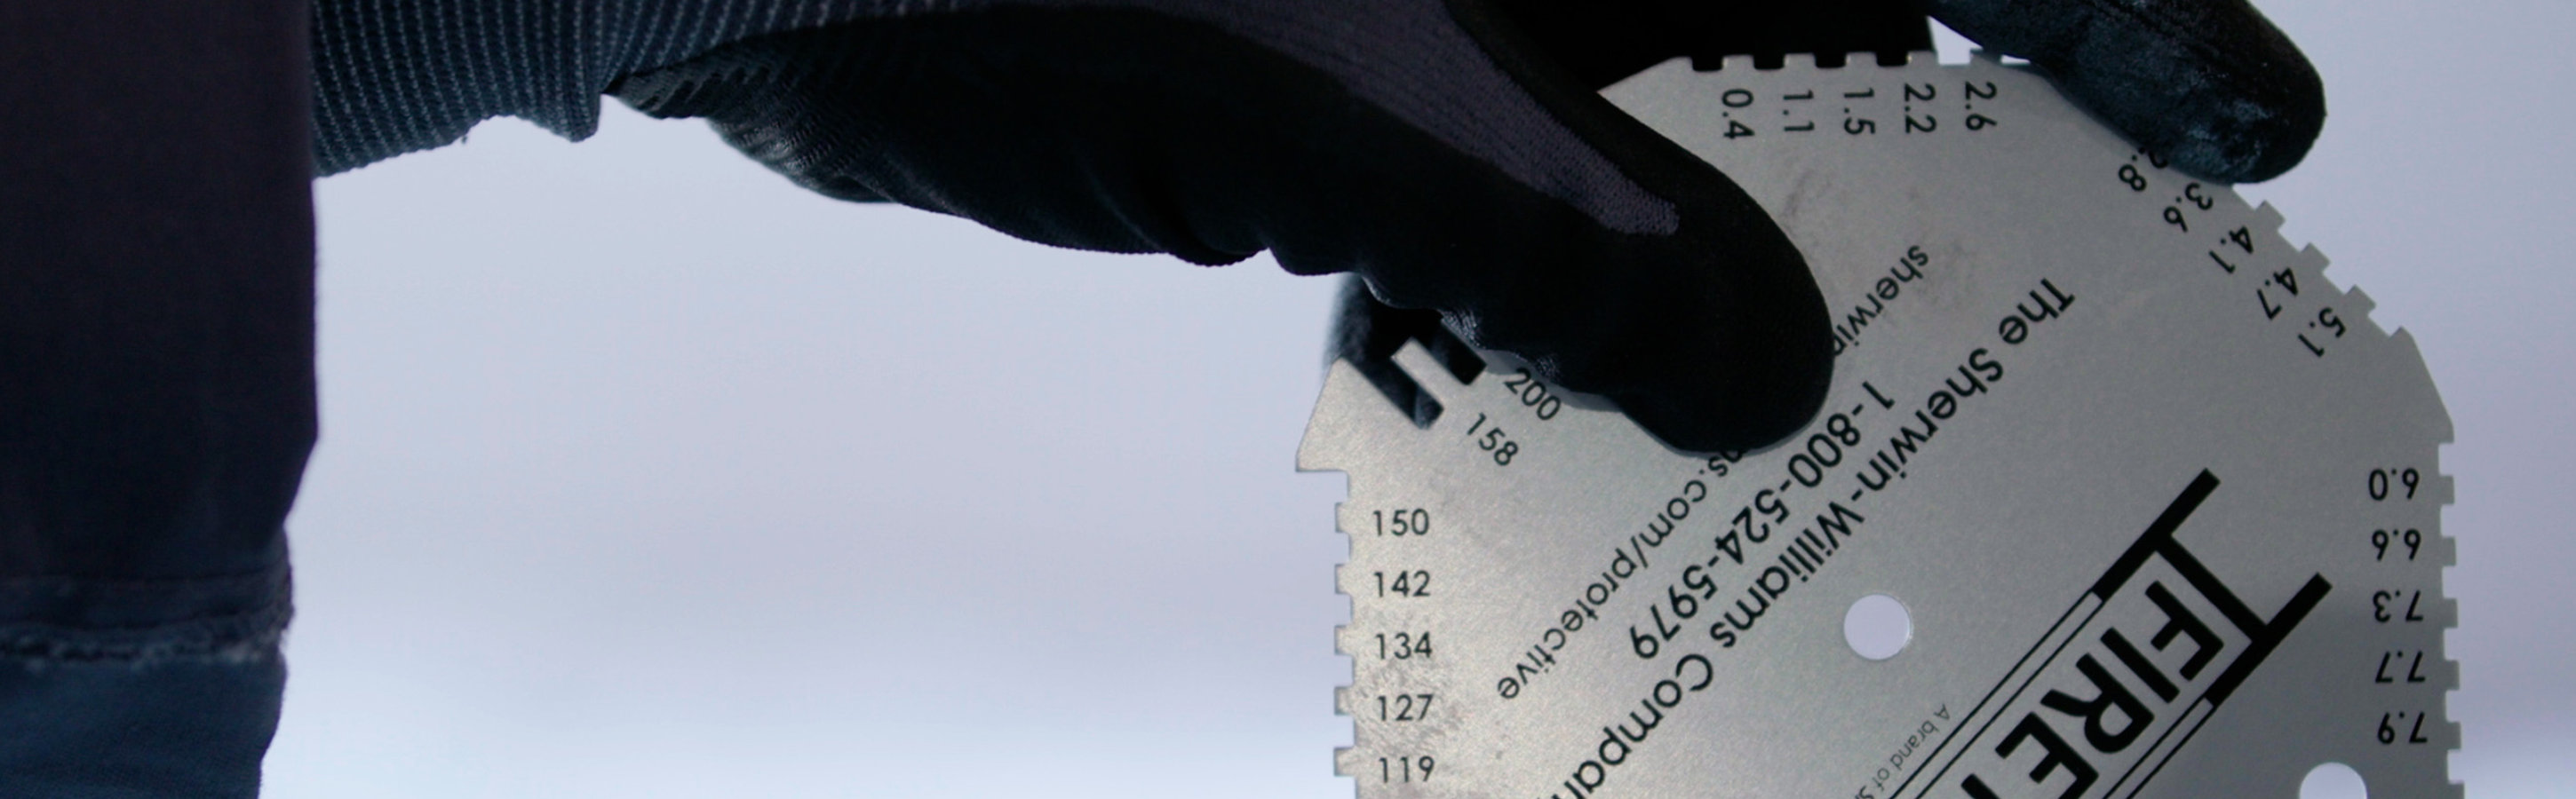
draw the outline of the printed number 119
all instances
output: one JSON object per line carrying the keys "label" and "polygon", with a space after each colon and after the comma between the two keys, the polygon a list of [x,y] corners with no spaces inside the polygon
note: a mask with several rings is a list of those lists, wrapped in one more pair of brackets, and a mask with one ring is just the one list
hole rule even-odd
{"label": "printed number 119", "polygon": [[1435,764],[1432,756],[1422,755],[1412,757],[1378,758],[1378,762],[1381,767],[1381,783],[1410,782],[1427,782],[1431,775]]}

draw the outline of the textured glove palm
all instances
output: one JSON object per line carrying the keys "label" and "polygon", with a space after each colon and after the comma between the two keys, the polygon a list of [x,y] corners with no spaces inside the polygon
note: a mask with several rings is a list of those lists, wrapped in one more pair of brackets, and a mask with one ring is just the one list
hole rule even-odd
{"label": "textured glove palm", "polygon": [[[651,115],[707,117],[734,146],[801,184],[837,198],[891,201],[971,218],[1021,238],[1080,249],[1170,253],[1198,264],[1226,264],[1268,249],[1292,273],[1356,272],[1369,291],[1350,308],[1371,318],[1422,308],[1474,346],[1512,352],[1559,385],[1608,397],[1650,431],[1682,449],[1742,448],[1771,442],[1810,419],[1831,374],[1825,307],[1799,253],[1756,205],[1722,175],[1605,103],[1596,88],[1668,57],[1926,49],[1922,11],[1907,3],[1569,3],[1534,0],[1319,0],[1290,4],[1224,0],[1133,0],[1126,2],[982,3],[969,10],[895,15],[757,37],[623,80],[611,91]],[[1936,2],[1932,11],[2005,52],[2028,54],[2106,119],[2201,175],[2227,181],[2265,178],[2296,162],[2322,122],[2322,89],[2290,43],[2241,2]]]}

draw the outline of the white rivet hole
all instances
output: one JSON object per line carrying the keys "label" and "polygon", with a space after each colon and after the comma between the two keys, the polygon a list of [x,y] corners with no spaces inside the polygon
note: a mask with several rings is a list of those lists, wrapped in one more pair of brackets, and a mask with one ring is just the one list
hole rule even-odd
{"label": "white rivet hole", "polygon": [[2302,781],[2299,790],[2299,799],[2367,799],[2368,793],[2364,780],[2356,771],[2347,765],[2337,762],[2328,762],[2319,765],[2310,770]]}
{"label": "white rivet hole", "polygon": [[1856,654],[1868,660],[1881,661],[1894,657],[1908,645],[1914,634],[1909,612],[1897,599],[1885,594],[1870,594],[1854,602],[1846,612],[1843,628],[1846,642]]}

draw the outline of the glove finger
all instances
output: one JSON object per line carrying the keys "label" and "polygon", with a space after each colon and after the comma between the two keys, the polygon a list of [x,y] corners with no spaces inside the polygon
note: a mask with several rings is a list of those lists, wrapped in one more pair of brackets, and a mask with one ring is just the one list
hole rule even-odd
{"label": "glove finger", "polygon": [[1393,360],[1395,354],[1406,342],[1417,342],[1460,383],[1471,382],[1487,368],[1482,358],[1447,329],[1441,315],[1435,310],[1395,308],[1377,300],[1363,279],[1353,276],[1346,280],[1338,298],[1329,350],[1332,357],[1348,362],[1394,406],[1408,415],[1417,427],[1429,428],[1445,409]]}
{"label": "glove finger", "polygon": [[[734,145],[802,184],[836,196],[871,196],[967,217],[1022,238],[1081,249],[1170,253],[1199,264],[1228,263],[1269,248],[1292,273],[1359,272],[1377,297],[1396,307],[1436,309],[1468,343],[1516,353],[1552,383],[1609,397],[1651,432],[1684,449],[1740,449],[1778,439],[1813,416],[1830,369],[1830,335],[1821,298],[1798,253],[1761,210],[1721,175],[1539,60],[1494,55],[1513,79],[1552,81],[1534,97],[1551,119],[1509,121],[1484,143],[1530,150],[1541,166],[1579,165],[1541,176],[1553,194],[1399,115],[1340,77],[1209,24],[1149,12],[1015,8],[864,22],[746,40],[677,66],[629,77],[615,92],[655,116],[706,116]],[[1425,69],[1422,84],[1400,87],[1434,106],[1426,115],[1489,113],[1495,105]],[[1606,213],[1566,199],[1589,179],[1613,180],[1647,202]],[[1577,175],[1586,156],[1614,175]],[[1551,142],[1512,125],[1564,134]],[[1439,106],[1453,96],[1474,108]]]}
{"label": "glove finger", "polygon": [[1932,16],[1991,50],[2028,59],[2045,70],[2073,100],[2181,170],[2208,179],[2233,183],[2267,180],[2297,165],[2312,145],[2324,122],[2325,104],[2321,79],[2293,43],[2245,0],[1929,0]]}

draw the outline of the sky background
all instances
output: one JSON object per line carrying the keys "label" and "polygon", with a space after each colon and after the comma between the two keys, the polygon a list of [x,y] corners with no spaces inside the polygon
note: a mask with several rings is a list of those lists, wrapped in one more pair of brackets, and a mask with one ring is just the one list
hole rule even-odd
{"label": "sky background", "polygon": [[[510,119],[485,124],[463,144],[320,181],[323,436],[290,525],[299,584],[285,719],[268,761],[269,797],[1349,797],[1329,758],[1351,731],[1330,700],[1350,671],[1330,642],[1347,609],[1330,578],[1346,547],[1331,525],[1342,477],[1292,472],[1294,451],[1317,387],[1333,280],[1289,277],[1264,257],[1228,269],[1043,248],[923,211],[837,203],[804,193],[733,153],[697,122],[652,122],[610,103],[598,137],[574,146]],[[2261,4],[2326,76],[2331,118],[2305,166],[2246,195],[2281,207],[2291,242],[2313,242],[2334,260],[2330,277],[2369,290],[2381,326],[2413,330],[2457,424],[2441,465],[2458,479],[2445,527],[2461,543],[2446,586],[2462,607],[2448,650],[2464,667],[2449,709],[2466,731],[2452,768],[2474,799],[2563,795],[2576,766],[2576,605],[2565,577],[2576,564],[2576,425],[2568,424],[2576,276],[2565,267],[2576,202],[2574,62],[2563,49],[2576,6],[2554,3],[2273,0]]]}

